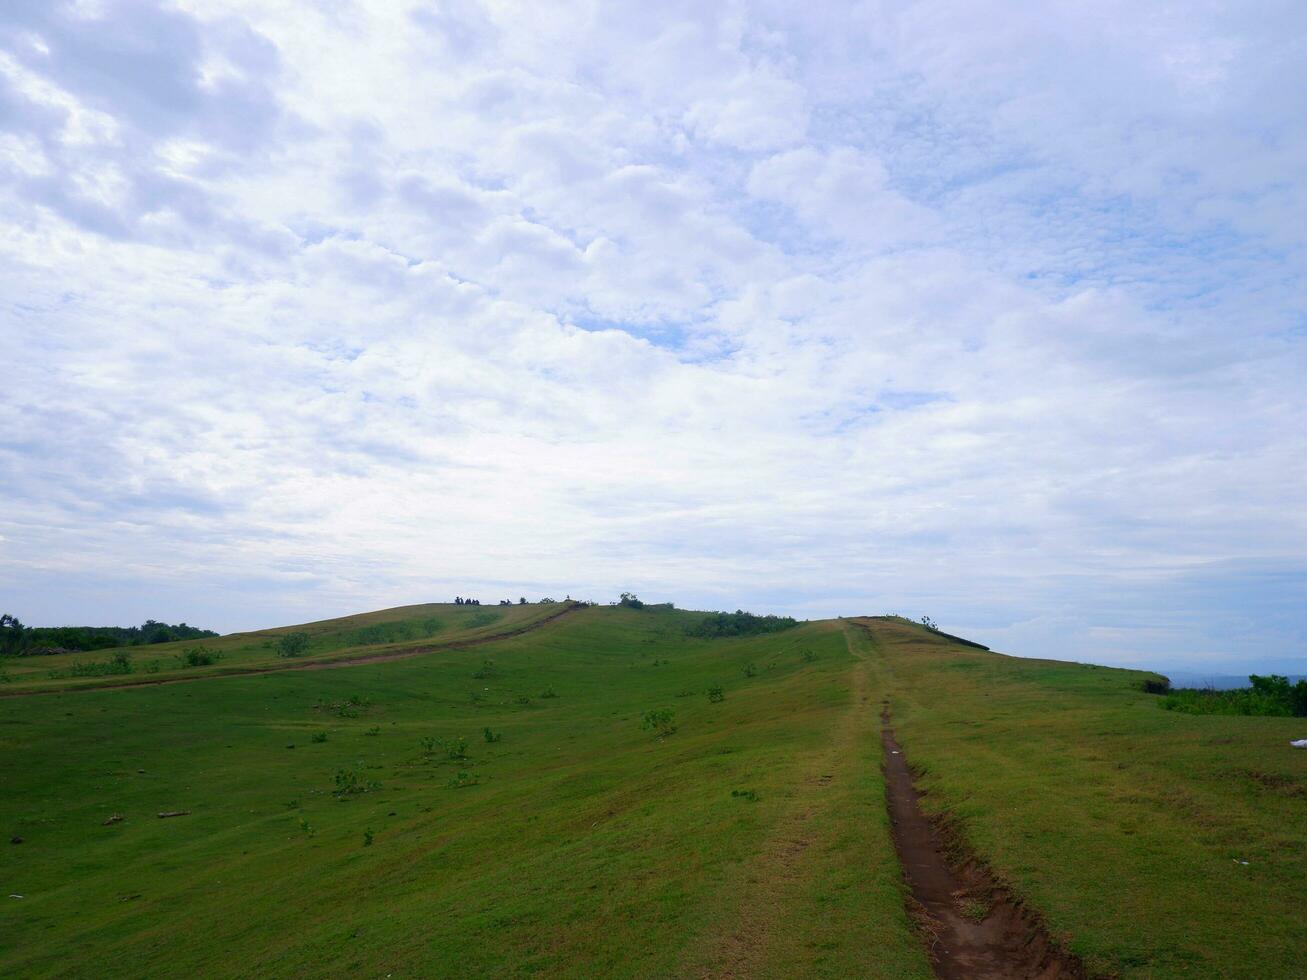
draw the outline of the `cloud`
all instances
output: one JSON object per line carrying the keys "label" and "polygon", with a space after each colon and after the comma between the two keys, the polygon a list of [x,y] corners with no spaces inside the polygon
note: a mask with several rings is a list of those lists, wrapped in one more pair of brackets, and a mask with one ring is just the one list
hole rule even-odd
{"label": "cloud", "polygon": [[928,3],[729,6],[256,4],[12,3],[0,32],[0,329],[14,362],[0,396],[0,587],[29,622],[130,621],[154,615],[240,629],[470,591],[607,596],[628,588],[690,606],[751,606],[808,615],[900,610],[1019,653],[1126,663],[1281,664],[1301,652],[1307,470],[1302,211],[1307,159],[1298,8],[1270,3],[1256,18],[1217,4],[1177,20],[1133,4],[1094,12]]}

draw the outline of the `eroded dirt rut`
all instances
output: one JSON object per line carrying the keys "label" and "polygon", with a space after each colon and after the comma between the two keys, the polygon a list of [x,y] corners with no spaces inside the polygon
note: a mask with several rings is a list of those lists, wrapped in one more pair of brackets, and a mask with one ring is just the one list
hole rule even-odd
{"label": "eroded dirt rut", "polygon": [[882,731],[886,788],[895,844],[912,897],[911,911],[926,942],[936,974],[944,980],[1084,980],[1088,975],[1079,961],[1060,950],[1050,938],[1037,915],[1017,903],[974,861],[955,868],[949,864],[944,837],[924,814],[908,763],[885,716]]}

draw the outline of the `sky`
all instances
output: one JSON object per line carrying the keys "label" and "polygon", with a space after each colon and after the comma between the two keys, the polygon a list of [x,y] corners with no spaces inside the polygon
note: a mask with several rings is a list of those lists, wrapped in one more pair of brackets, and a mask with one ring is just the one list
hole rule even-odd
{"label": "sky", "polygon": [[1307,671],[1307,8],[1299,2],[1044,2],[570,3],[215,0],[5,0],[0,26],[0,605],[30,624],[127,624],[153,618],[233,631],[463,595],[611,599],[623,590],[690,608],[747,608],[808,618],[898,611],[1014,654],[1166,668]]}

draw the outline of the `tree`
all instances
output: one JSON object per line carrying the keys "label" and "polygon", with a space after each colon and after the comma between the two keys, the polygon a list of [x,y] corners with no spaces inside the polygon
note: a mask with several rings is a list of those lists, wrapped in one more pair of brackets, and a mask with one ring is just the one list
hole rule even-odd
{"label": "tree", "polygon": [[11,652],[18,650],[22,646],[24,639],[25,627],[17,618],[9,614],[2,614],[0,618],[0,651]]}
{"label": "tree", "polygon": [[639,609],[644,607],[644,603],[639,599],[635,593],[623,592],[620,596],[619,605],[631,608]]}
{"label": "tree", "polygon": [[527,599],[526,601],[525,597],[520,597],[519,600],[519,604],[523,604],[521,605],[527,604]]}

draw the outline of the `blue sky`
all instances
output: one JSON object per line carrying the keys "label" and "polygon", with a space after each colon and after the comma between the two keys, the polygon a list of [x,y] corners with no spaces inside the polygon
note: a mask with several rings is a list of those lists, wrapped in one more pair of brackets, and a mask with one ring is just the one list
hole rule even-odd
{"label": "blue sky", "polygon": [[1297,3],[570,3],[11,0],[0,13],[0,335],[10,356],[0,392],[0,604],[30,623],[129,623],[151,616],[235,630],[460,594],[611,597],[623,589],[693,607],[745,607],[810,617],[898,610],[1019,654],[1214,671],[1307,669],[1307,247],[1307,12]]}

